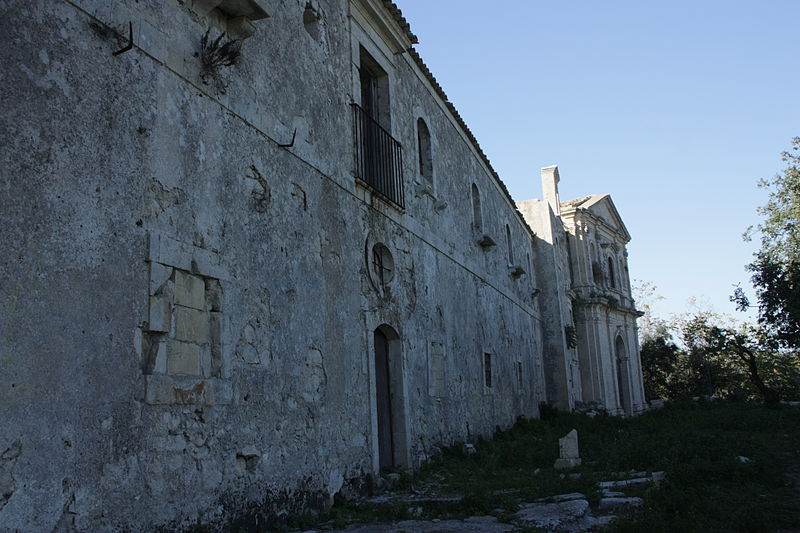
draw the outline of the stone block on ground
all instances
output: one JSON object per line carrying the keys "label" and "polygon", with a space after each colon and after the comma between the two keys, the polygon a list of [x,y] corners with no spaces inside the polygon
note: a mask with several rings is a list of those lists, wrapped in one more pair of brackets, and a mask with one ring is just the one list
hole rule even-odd
{"label": "stone block on ground", "polygon": [[643,504],[642,498],[634,497],[607,497],[601,499],[598,505],[598,510],[603,512],[623,510],[641,507]]}
{"label": "stone block on ground", "polygon": [[552,496],[536,500],[537,503],[542,502],[561,502],[582,499],[586,499],[586,496],[584,494],[575,492],[577,493],[570,493]]}
{"label": "stone block on ground", "polygon": [[459,520],[434,520],[430,521],[418,520],[406,520],[393,523],[354,525],[340,531],[351,533],[397,533],[401,531],[419,533],[473,533],[477,532],[490,533],[504,533],[514,531],[518,528],[513,525],[499,522],[494,516],[478,516]]}
{"label": "stone block on ground", "polygon": [[626,479],[647,477],[648,472],[631,470],[627,472],[614,472],[610,475],[622,479]]}
{"label": "stone block on ground", "polygon": [[546,528],[553,529],[563,527],[565,524],[575,522],[585,516],[589,510],[589,504],[587,500],[582,499],[553,503],[534,503],[528,504],[516,513],[517,518],[522,521],[527,525],[540,528]]}
{"label": "stone block on ground", "polygon": [[634,485],[639,485],[653,482],[654,481],[652,477],[645,477],[643,478],[638,478],[623,480],[606,481],[597,483],[597,486],[602,489],[608,489],[616,487],[622,487]]}
{"label": "stone block on ground", "polygon": [[559,439],[559,443],[560,455],[554,464],[554,469],[569,469],[577,467],[581,464],[581,459],[579,455],[578,438],[577,431],[574,429],[563,437]]}
{"label": "stone block on ground", "polygon": [[457,495],[434,495],[413,494],[406,496],[394,497],[392,498],[406,503],[427,504],[456,503],[459,503],[463,500],[463,496]]}

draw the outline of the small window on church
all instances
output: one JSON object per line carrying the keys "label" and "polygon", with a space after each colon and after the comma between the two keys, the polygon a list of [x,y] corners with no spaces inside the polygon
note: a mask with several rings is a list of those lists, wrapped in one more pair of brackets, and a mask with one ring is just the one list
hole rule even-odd
{"label": "small window on church", "polygon": [[430,183],[433,179],[433,173],[432,156],[430,132],[424,120],[420,117],[417,121],[419,171],[420,175]]}
{"label": "small window on church", "polygon": [[446,389],[445,372],[445,356],[443,344],[438,342],[430,342],[429,361],[430,366],[429,373],[429,392],[432,397],[444,397]]}
{"label": "small window on church", "polygon": [[572,252],[570,240],[570,234],[566,232],[565,238],[566,236],[566,245],[568,264],[569,268],[570,280],[574,280],[574,269],[572,256]]}
{"label": "small window on church", "polygon": [[492,354],[488,353],[484,353],[483,356],[484,385],[488,388],[492,388]]}
{"label": "small window on church", "polygon": [[481,205],[480,194],[477,185],[473,183],[471,187],[472,208],[473,212],[473,230],[476,232],[482,232],[482,218]]}
{"label": "small window on church", "polygon": [[322,36],[321,21],[321,16],[317,10],[309,3],[307,3],[303,14],[303,23],[305,29],[314,40],[320,41]]}
{"label": "small window on church", "polygon": [[592,261],[592,268],[593,280],[595,285],[600,286],[603,284],[602,273],[600,265],[597,261]]}
{"label": "small window on church", "polygon": [[510,227],[506,224],[506,234],[508,254],[508,264],[513,266],[514,262],[514,256],[513,252],[511,232]]}
{"label": "small window on church", "polygon": [[616,283],[614,269],[613,261],[611,257],[608,257],[607,262],[608,260],[608,269],[609,283],[612,288],[616,288]]}
{"label": "small window on church", "polygon": [[379,243],[374,245],[372,252],[372,262],[371,266],[375,279],[380,286],[385,288],[393,278],[394,264],[392,254],[385,245]]}

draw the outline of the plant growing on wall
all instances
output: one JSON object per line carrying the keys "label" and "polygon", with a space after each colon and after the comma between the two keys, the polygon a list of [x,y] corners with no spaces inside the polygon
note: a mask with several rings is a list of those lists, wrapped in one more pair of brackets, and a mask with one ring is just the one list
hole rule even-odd
{"label": "plant growing on wall", "polygon": [[573,325],[569,325],[564,328],[565,337],[568,348],[572,349],[577,346],[577,336],[576,329]]}
{"label": "plant growing on wall", "polygon": [[220,70],[224,68],[233,66],[237,64],[241,54],[241,41],[235,40],[229,40],[223,42],[226,35],[224,32],[215,39],[210,39],[210,29],[204,35],[200,42],[201,47],[199,55],[201,63],[201,69],[200,76],[204,84],[209,84],[211,80],[215,81],[220,89],[224,91],[226,85],[222,82]]}

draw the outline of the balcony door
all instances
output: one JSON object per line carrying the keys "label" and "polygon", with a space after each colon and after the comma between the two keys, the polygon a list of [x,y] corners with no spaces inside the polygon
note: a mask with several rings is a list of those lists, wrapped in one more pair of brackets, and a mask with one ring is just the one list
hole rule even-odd
{"label": "balcony door", "polygon": [[391,123],[389,99],[389,77],[386,72],[362,46],[360,54],[360,62],[358,70],[360,87],[360,104],[354,104],[355,166],[355,174],[382,196],[403,208],[402,155],[400,143],[390,135]]}
{"label": "balcony door", "polygon": [[361,107],[369,117],[380,123],[379,117],[378,104],[378,79],[367,66],[363,66],[359,69],[361,92]]}
{"label": "balcony door", "polygon": [[370,54],[362,47],[360,51],[359,79],[360,85],[361,107],[368,116],[386,130],[390,131],[389,94],[389,81],[388,74]]}

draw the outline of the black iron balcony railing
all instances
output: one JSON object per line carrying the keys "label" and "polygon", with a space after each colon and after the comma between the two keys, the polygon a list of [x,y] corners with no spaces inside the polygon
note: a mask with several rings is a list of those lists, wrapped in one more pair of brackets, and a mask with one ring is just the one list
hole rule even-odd
{"label": "black iron balcony railing", "polygon": [[352,106],[354,120],[353,127],[355,150],[354,160],[356,176],[366,183],[382,196],[400,207],[404,209],[404,195],[402,175],[402,148],[400,143],[396,140],[358,105],[353,102]]}

